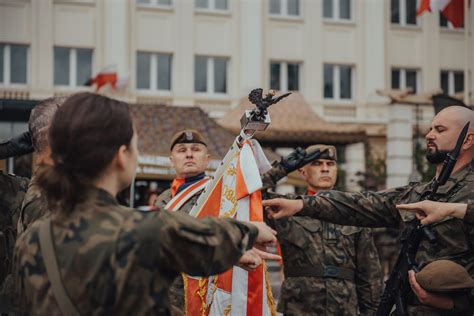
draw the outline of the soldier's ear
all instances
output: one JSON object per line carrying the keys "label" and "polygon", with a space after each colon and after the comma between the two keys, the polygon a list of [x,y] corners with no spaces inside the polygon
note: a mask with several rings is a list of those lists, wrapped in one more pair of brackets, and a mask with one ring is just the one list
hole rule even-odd
{"label": "soldier's ear", "polygon": [[128,149],[126,145],[121,145],[115,155],[113,162],[115,161],[116,165],[121,169],[125,169],[126,166],[129,162],[129,153]]}
{"label": "soldier's ear", "polygon": [[174,168],[174,164],[173,157],[171,156],[169,156],[170,164],[172,168]]}
{"label": "soldier's ear", "polygon": [[466,150],[472,149],[474,145],[474,133],[468,133],[468,135],[466,137],[462,146],[463,149]]}
{"label": "soldier's ear", "polygon": [[305,176],[306,173],[304,168],[299,168],[298,170],[302,176]]}

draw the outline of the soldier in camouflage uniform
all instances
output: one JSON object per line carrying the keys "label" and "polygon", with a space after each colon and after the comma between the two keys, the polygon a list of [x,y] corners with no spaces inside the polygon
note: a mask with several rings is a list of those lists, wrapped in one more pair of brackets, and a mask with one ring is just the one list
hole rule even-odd
{"label": "soldier in camouflage uniform", "polygon": [[50,156],[51,151],[48,140],[49,127],[56,111],[61,105],[65,101],[65,97],[54,97],[43,100],[36,105],[31,112],[28,124],[29,126],[29,133],[35,154],[33,169],[33,176],[29,185],[28,190],[22,205],[17,225],[17,230],[19,235],[26,230],[28,226],[48,212],[46,204],[41,195],[41,191],[36,182],[35,175],[40,167],[47,165],[51,165],[52,163]]}
{"label": "soldier in camouflage uniform", "polygon": [[20,210],[21,203],[25,195],[28,184],[28,179],[11,175],[7,175],[0,171],[0,313],[10,311],[12,306],[11,298],[13,285],[11,275],[13,251],[16,238],[16,224]]}
{"label": "soldier in camouflage uniform", "polygon": [[199,221],[183,214],[161,211],[142,213],[119,205],[113,196],[130,184],[135,175],[138,157],[137,136],[134,132],[128,104],[91,93],[80,93],[69,98],[57,112],[50,126],[50,136],[53,164],[40,169],[36,175],[37,183],[52,211],[34,222],[18,239],[15,248],[16,283],[22,311],[43,315],[78,314],[95,315],[107,314],[118,315],[169,315],[168,287],[181,270],[191,275],[209,275],[223,272],[236,263],[245,250],[250,249],[255,241],[265,244],[275,239],[271,230],[263,225],[255,225],[230,220],[209,218]]}
{"label": "soldier in camouflage uniform", "polygon": [[[307,216],[339,224],[373,227],[384,227],[399,228],[402,232],[414,221],[415,215],[409,212],[397,209],[395,205],[420,201],[430,193],[433,181],[427,183],[411,184],[406,186],[379,192],[350,193],[333,191],[322,192],[316,196],[304,196],[299,200],[290,200],[280,199],[264,201],[264,206],[271,217],[278,218],[298,213],[298,216]],[[432,122],[430,132],[426,135],[427,143],[427,160],[437,165],[437,175],[441,170],[442,164],[447,154],[453,147],[461,130],[467,121],[471,122],[471,127],[462,147],[451,177],[445,185],[439,187],[434,200],[445,202],[467,202],[471,193],[471,189],[474,183],[474,175],[470,164],[474,154],[473,111],[464,108],[453,106],[445,109],[436,115]],[[473,277],[474,273],[474,224],[457,218],[449,217],[431,225],[437,238],[437,246],[432,246],[426,238],[422,238],[416,258],[421,269],[429,263],[441,259],[451,260],[463,266]],[[439,301],[433,302],[419,301],[415,295],[411,295],[407,303],[410,315],[421,315],[472,314],[469,305],[474,299],[472,293],[465,294],[448,297],[449,304]]]}
{"label": "soldier in camouflage uniform", "polygon": [[[374,315],[378,304],[382,285],[381,276],[381,268],[372,236],[370,230],[351,226],[343,226],[320,221],[307,217],[295,217],[276,221],[269,224],[279,232],[277,236],[282,252],[285,279],[282,285],[280,301],[277,310],[285,315],[359,315]],[[314,161],[299,169],[308,186],[308,194],[313,195],[322,190],[332,189],[336,182],[337,176],[337,156],[335,147],[323,145],[314,145],[307,148],[308,153],[318,150],[322,153],[318,160]]]}

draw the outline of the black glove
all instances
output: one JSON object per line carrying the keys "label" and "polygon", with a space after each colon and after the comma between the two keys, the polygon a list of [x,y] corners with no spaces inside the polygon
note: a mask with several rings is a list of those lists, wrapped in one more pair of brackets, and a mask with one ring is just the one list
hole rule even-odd
{"label": "black glove", "polygon": [[11,139],[3,143],[0,143],[0,159],[4,159],[23,155],[31,153],[34,151],[29,131],[22,134]]}
{"label": "black glove", "polygon": [[308,153],[303,149],[301,147],[297,147],[294,151],[289,154],[281,159],[280,164],[288,173],[290,173],[317,159],[322,155],[319,149],[312,152]]}

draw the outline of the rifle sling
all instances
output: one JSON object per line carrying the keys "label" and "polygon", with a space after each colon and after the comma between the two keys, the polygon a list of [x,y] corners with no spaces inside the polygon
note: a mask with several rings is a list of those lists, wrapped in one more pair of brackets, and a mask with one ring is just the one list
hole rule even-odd
{"label": "rifle sling", "polygon": [[71,300],[67,292],[61,279],[60,271],[58,265],[52,237],[51,218],[48,218],[40,224],[39,231],[39,240],[48,277],[50,281],[54,297],[55,297],[61,312],[65,315],[79,316],[80,314]]}
{"label": "rifle sling", "polygon": [[291,267],[284,266],[284,273],[286,278],[293,277],[312,277],[333,278],[350,280],[354,280],[354,269],[344,268],[334,266],[326,265],[328,266],[316,265],[313,266]]}

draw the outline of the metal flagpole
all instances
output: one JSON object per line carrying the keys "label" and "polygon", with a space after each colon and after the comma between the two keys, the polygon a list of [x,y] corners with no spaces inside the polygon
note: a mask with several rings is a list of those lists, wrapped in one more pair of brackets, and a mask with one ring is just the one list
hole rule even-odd
{"label": "metal flagpole", "polygon": [[464,33],[465,49],[464,72],[464,104],[469,105],[470,84],[469,71],[469,44],[470,22],[470,15],[468,3],[468,0],[464,0]]}

